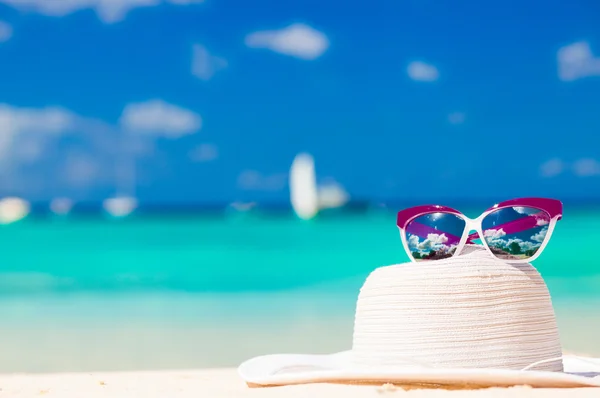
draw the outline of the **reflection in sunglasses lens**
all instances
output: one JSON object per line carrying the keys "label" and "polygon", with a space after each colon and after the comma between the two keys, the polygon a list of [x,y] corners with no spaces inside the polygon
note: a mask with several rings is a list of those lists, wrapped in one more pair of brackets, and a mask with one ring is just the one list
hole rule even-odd
{"label": "reflection in sunglasses lens", "polygon": [[538,251],[545,239],[550,221],[550,216],[544,211],[535,208],[527,207],[509,207],[497,210],[491,213],[484,218],[482,222],[482,228],[486,242],[493,253],[497,257],[504,260],[517,259],[527,259],[532,257]]}
{"label": "reflection in sunglasses lens", "polygon": [[464,231],[466,224],[462,218],[450,213],[437,212],[423,215],[412,220],[408,225],[406,229],[406,238],[410,253],[414,259],[418,261],[427,260],[434,260],[451,257],[454,253],[459,243]]}

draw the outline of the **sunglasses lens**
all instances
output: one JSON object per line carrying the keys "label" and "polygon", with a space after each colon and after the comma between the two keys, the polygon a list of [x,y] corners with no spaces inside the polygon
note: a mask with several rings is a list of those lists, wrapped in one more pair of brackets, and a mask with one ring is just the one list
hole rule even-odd
{"label": "sunglasses lens", "polygon": [[434,260],[451,257],[454,253],[459,243],[465,229],[466,223],[462,218],[450,213],[438,212],[420,216],[409,223],[406,229],[406,238],[409,250],[413,258],[418,261],[427,260]]}
{"label": "sunglasses lens", "polygon": [[546,236],[550,222],[550,216],[544,211],[539,209],[528,207],[509,207],[497,210],[487,215],[482,222],[482,228],[486,242],[495,256],[501,259],[527,259],[532,257],[539,249],[546,238]]}

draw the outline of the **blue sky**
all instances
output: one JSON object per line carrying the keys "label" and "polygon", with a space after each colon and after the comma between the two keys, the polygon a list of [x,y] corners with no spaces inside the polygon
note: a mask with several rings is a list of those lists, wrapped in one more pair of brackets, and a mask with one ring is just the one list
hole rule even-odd
{"label": "blue sky", "polygon": [[122,153],[135,154],[135,193],[141,201],[202,202],[245,200],[287,200],[287,173],[294,156],[303,150],[314,154],[319,179],[338,181],[355,199],[410,198],[506,198],[531,195],[564,198],[600,198],[600,4],[593,1],[510,1],[499,4],[421,0],[360,2],[320,1],[161,0],[0,0],[0,194],[16,194],[38,201],[66,195],[78,200],[100,200],[115,193],[116,185],[129,187],[131,159]]}

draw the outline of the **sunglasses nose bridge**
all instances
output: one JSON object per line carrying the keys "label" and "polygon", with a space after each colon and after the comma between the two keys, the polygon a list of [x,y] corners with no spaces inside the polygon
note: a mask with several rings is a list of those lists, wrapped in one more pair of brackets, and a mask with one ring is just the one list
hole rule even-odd
{"label": "sunglasses nose bridge", "polygon": [[473,231],[478,231],[479,227],[480,224],[478,219],[474,219],[466,218],[466,225],[465,227],[470,234]]}
{"label": "sunglasses nose bridge", "polygon": [[465,243],[473,243],[474,240],[482,238],[479,236],[480,220],[478,219],[474,219],[466,218],[466,224],[465,228],[468,235],[467,242]]}

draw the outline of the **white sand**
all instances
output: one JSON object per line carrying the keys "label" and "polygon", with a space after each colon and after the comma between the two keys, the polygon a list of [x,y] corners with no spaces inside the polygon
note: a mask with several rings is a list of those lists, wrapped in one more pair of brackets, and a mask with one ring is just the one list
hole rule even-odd
{"label": "white sand", "polygon": [[532,389],[527,387],[497,388],[467,391],[423,390],[412,390],[408,391],[388,385],[384,386],[355,386],[331,384],[315,384],[294,386],[263,388],[249,388],[238,376],[235,369],[211,369],[209,370],[194,370],[147,372],[81,373],[49,374],[27,375],[28,374],[0,375],[0,397],[41,397],[88,398],[100,397],[123,398],[127,397],[162,398],[192,397],[197,398],[224,398],[247,397],[267,398],[272,397],[299,398],[338,397],[351,398],[393,396],[400,396],[432,398],[440,397],[457,398],[517,397],[522,398],[600,398],[600,388],[562,389]]}

